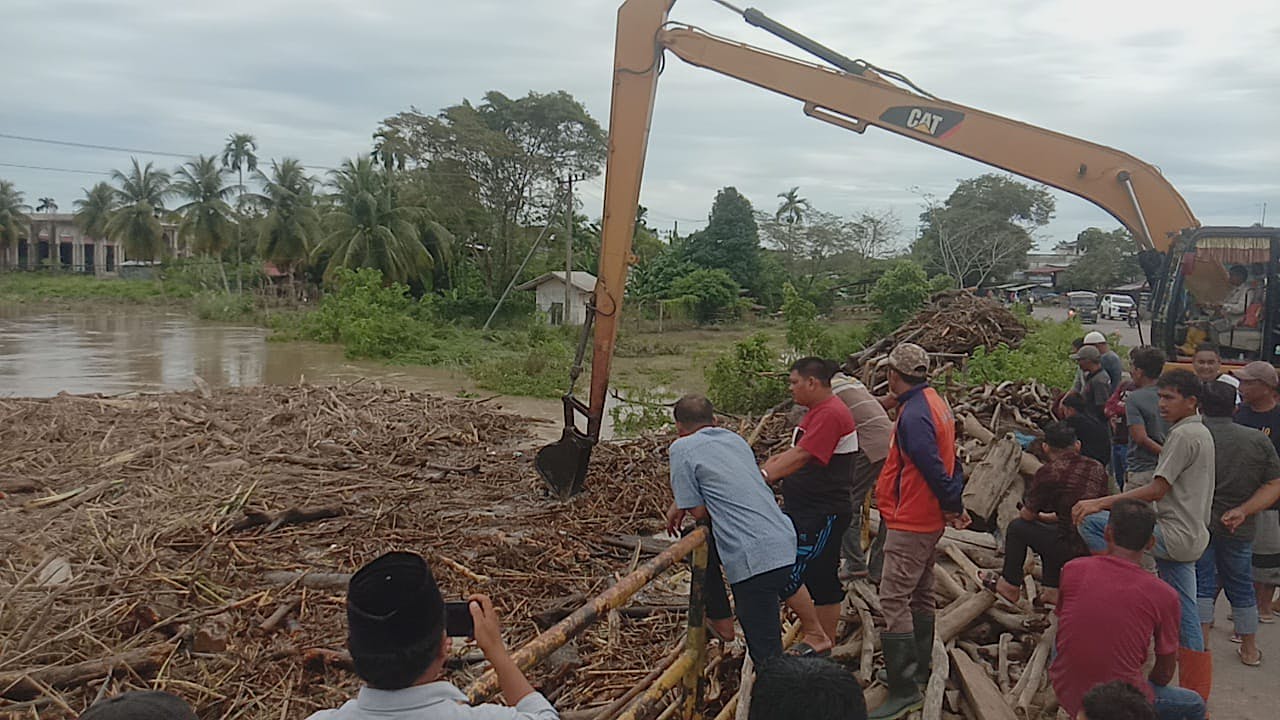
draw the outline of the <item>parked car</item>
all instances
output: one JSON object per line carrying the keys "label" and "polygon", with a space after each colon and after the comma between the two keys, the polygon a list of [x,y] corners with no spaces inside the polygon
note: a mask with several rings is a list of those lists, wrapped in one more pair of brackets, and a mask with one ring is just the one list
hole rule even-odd
{"label": "parked car", "polygon": [[1110,319],[1119,320],[1127,318],[1136,305],[1132,297],[1120,294],[1106,294],[1103,298],[1100,304],[1099,311],[1100,316],[1105,319]]}
{"label": "parked car", "polygon": [[1098,305],[1097,294],[1089,291],[1074,291],[1066,294],[1068,311],[1068,319],[1078,317],[1082,323],[1091,324],[1096,323],[1098,319]]}

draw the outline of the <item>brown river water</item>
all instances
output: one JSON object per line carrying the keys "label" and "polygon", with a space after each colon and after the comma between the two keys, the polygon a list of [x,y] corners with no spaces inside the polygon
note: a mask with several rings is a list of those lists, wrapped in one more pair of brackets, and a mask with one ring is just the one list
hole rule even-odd
{"label": "brown river water", "polygon": [[[299,384],[336,384],[367,380],[414,390],[444,394],[489,397],[494,394],[480,389],[460,370],[415,366],[390,366],[375,362],[348,360],[338,346],[304,342],[270,342],[267,329],[202,321],[184,312],[132,306],[105,306],[100,309],[43,309],[34,304],[0,305],[0,397],[50,397],[59,393],[112,395],[191,389],[197,376],[214,387]],[[532,426],[538,436],[547,439],[558,437],[561,412],[558,400],[502,396],[493,404],[513,412],[554,422]]]}

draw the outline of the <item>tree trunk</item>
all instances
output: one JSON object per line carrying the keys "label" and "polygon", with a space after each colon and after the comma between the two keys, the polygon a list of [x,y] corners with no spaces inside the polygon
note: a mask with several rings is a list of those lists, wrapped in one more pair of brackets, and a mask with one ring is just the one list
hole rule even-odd
{"label": "tree trunk", "polygon": [[244,190],[243,181],[243,170],[238,170],[239,186],[239,196],[237,212],[237,230],[236,261],[237,293],[241,295],[243,291],[242,278],[242,263],[243,223],[244,218],[243,207]]}

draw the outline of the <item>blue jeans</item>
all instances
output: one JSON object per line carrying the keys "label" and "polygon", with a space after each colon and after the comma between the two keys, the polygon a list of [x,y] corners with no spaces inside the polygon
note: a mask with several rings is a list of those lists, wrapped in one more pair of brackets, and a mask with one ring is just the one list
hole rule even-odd
{"label": "blue jeans", "polygon": [[1112,460],[1111,465],[1118,488],[1122,493],[1124,490],[1128,461],[1128,446],[1125,444],[1112,444]]}
{"label": "blue jeans", "polygon": [[1204,720],[1206,713],[1206,707],[1202,698],[1193,691],[1174,686],[1162,686],[1150,683],[1155,698],[1154,709],[1159,720]]}
{"label": "blue jeans", "polygon": [[1221,537],[1215,534],[1211,536],[1210,544],[1196,565],[1197,598],[1200,623],[1204,625],[1212,624],[1214,617],[1214,608],[1220,583],[1232,608],[1234,631],[1242,636],[1256,634],[1258,627],[1258,612],[1252,578],[1252,542],[1230,537]]}
{"label": "blue jeans", "polygon": [[[1177,591],[1180,603],[1180,647],[1199,652],[1204,652],[1204,641],[1201,627],[1197,598],[1196,563],[1166,560],[1159,557],[1165,554],[1163,536],[1160,527],[1157,523],[1154,534],[1156,541],[1154,549],[1158,576]],[[1106,546],[1104,531],[1109,519],[1109,511],[1103,511],[1086,517],[1079,527],[1079,532],[1092,552],[1105,552]]]}

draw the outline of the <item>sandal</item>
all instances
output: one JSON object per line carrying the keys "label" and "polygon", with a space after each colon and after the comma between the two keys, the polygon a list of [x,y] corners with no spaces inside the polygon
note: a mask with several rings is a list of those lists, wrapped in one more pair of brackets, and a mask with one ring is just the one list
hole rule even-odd
{"label": "sandal", "polygon": [[1260,615],[1258,619],[1260,623],[1267,624],[1272,624],[1276,622],[1275,615]]}
{"label": "sandal", "polygon": [[823,652],[819,652],[806,642],[801,642],[788,650],[786,654],[791,656],[806,657],[830,657],[831,653],[829,649]]}
{"label": "sandal", "polygon": [[1263,658],[1262,652],[1259,648],[1257,660],[1250,662],[1243,657],[1242,648],[1237,648],[1236,652],[1242,664],[1251,667],[1257,667],[1261,665]]}
{"label": "sandal", "polygon": [[1230,638],[1230,642],[1236,644],[1242,644],[1242,639],[1239,634],[1233,633]]}
{"label": "sandal", "polygon": [[999,591],[998,584],[1001,578],[1001,574],[996,571],[983,571],[978,574],[978,579],[983,588],[994,594],[997,597],[1015,605],[1019,602],[1020,596],[1010,599]]}

